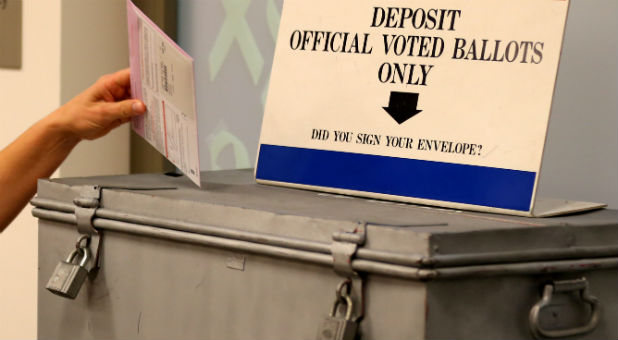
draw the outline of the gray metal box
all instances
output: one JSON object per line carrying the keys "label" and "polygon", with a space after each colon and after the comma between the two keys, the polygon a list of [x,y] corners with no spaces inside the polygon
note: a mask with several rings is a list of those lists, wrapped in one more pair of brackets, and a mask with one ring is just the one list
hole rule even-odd
{"label": "gray metal box", "polygon": [[[618,218],[616,210],[603,210],[562,217],[538,219],[467,212],[254,184],[252,169],[203,173],[203,189],[198,189],[185,178],[150,174],[146,175],[40,180],[33,214],[39,218],[38,336],[42,338],[315,338],[336,297],[337,286],[349,275],[355,315],[363,314],[358,336],[364,339],[459,339],[518,339],[553,336],[588,339],[618,339]],[[101,268],[92,272],[75,300],[63,299],[44,290],[55,265],[72,250],[79,235],[76,228],[75,202],[94,184],[102,187],[92,225],[102,234]],[[580,335],[568,335],[575,331],[587,333]]]}

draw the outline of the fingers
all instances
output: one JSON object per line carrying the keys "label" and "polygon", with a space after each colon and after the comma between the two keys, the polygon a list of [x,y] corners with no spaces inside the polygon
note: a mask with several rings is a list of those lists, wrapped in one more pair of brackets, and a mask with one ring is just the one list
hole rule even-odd
{"label": "fingers", "polygon": [[129,68],[125,68],[125,69],[118,71],[113,74],[112,75],[112,79],[116,86],[123,88],[131,87],[130,86],[130,70]]}
{"label": "fingers", "polygon": [[102,99],[105,101],[110,102],[126,99],[130,97],[130,69],[126,68],[112,74],[108,74],[101,77],[99,79],[91,88],[95,100]]}
{"label": "fingers", "polygon": [[124,101],[109,103],[102,103],[102,110],[105,115],[104,119],[108,122],[112,122],[118,120],[125,122],[129,120],[134,116],[142,114],[146,112],[146,108],[143,102],[139,100],[124,100]]}
{"label": "fingers", "polygon": [[142,100],[132,99],[127,99],[130,89],[130,69],[125,69],[115,73],[103,76],[89,88],[72,99],[58,110],[54,117],[57,117],[61,124],[68,133],[80,139],[94,139],[99,138],[118,126],[129,121],[133,117],[144,113],[148,110]]}
{"label": "fingers", "polygon": [[147,109],[146,108],[145,104],[142,101],[138,100],[132,100],[133,103],[131,105],[132,110],[134,114],[133,115],[133,116],[138,115],[145,113]]}

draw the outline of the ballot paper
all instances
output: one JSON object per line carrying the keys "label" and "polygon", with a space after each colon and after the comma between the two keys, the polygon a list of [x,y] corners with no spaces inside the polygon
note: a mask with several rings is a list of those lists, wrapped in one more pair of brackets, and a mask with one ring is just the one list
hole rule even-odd
{"label": "ballot paper", "polygon": [[131,89],[133,97],[141,100],[146,104],[147,110],[146,114],[132,119],[132,129],[145,139],[196,184],[200,187],[200,176],[198,144],[198,133],[195,94],[194,69],[194,60],[163,32],[142,12],[129,0],[127,0],[127,9],[131,78]]}

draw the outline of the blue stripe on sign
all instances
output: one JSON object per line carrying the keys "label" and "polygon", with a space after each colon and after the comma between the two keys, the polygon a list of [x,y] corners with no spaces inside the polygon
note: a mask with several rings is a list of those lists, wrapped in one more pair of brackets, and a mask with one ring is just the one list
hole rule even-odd
{"label": "blue stripe on sign", "polygon": [[343,152],[310,149],[261,144],[259,154],[256,175],[257,179],[343,189],[461,203],[523,211],[529,211],[535,181],[536,173],[524,171],[391,157]]}

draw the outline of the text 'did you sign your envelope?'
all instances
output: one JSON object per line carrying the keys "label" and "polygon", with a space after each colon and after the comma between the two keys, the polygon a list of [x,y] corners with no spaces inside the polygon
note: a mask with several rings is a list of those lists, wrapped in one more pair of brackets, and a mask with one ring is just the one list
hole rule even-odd
{"label": "text 'did you sign your envelope?'", "polygon": [[568,0],[416,0],[412,1],[316,0],[312,1],[286,1],[284,5],[260,139],[256,178],[258,182],[448,207],[530,216],[544,216],[595,208],[598,204],[535,199],[568,8]]}

